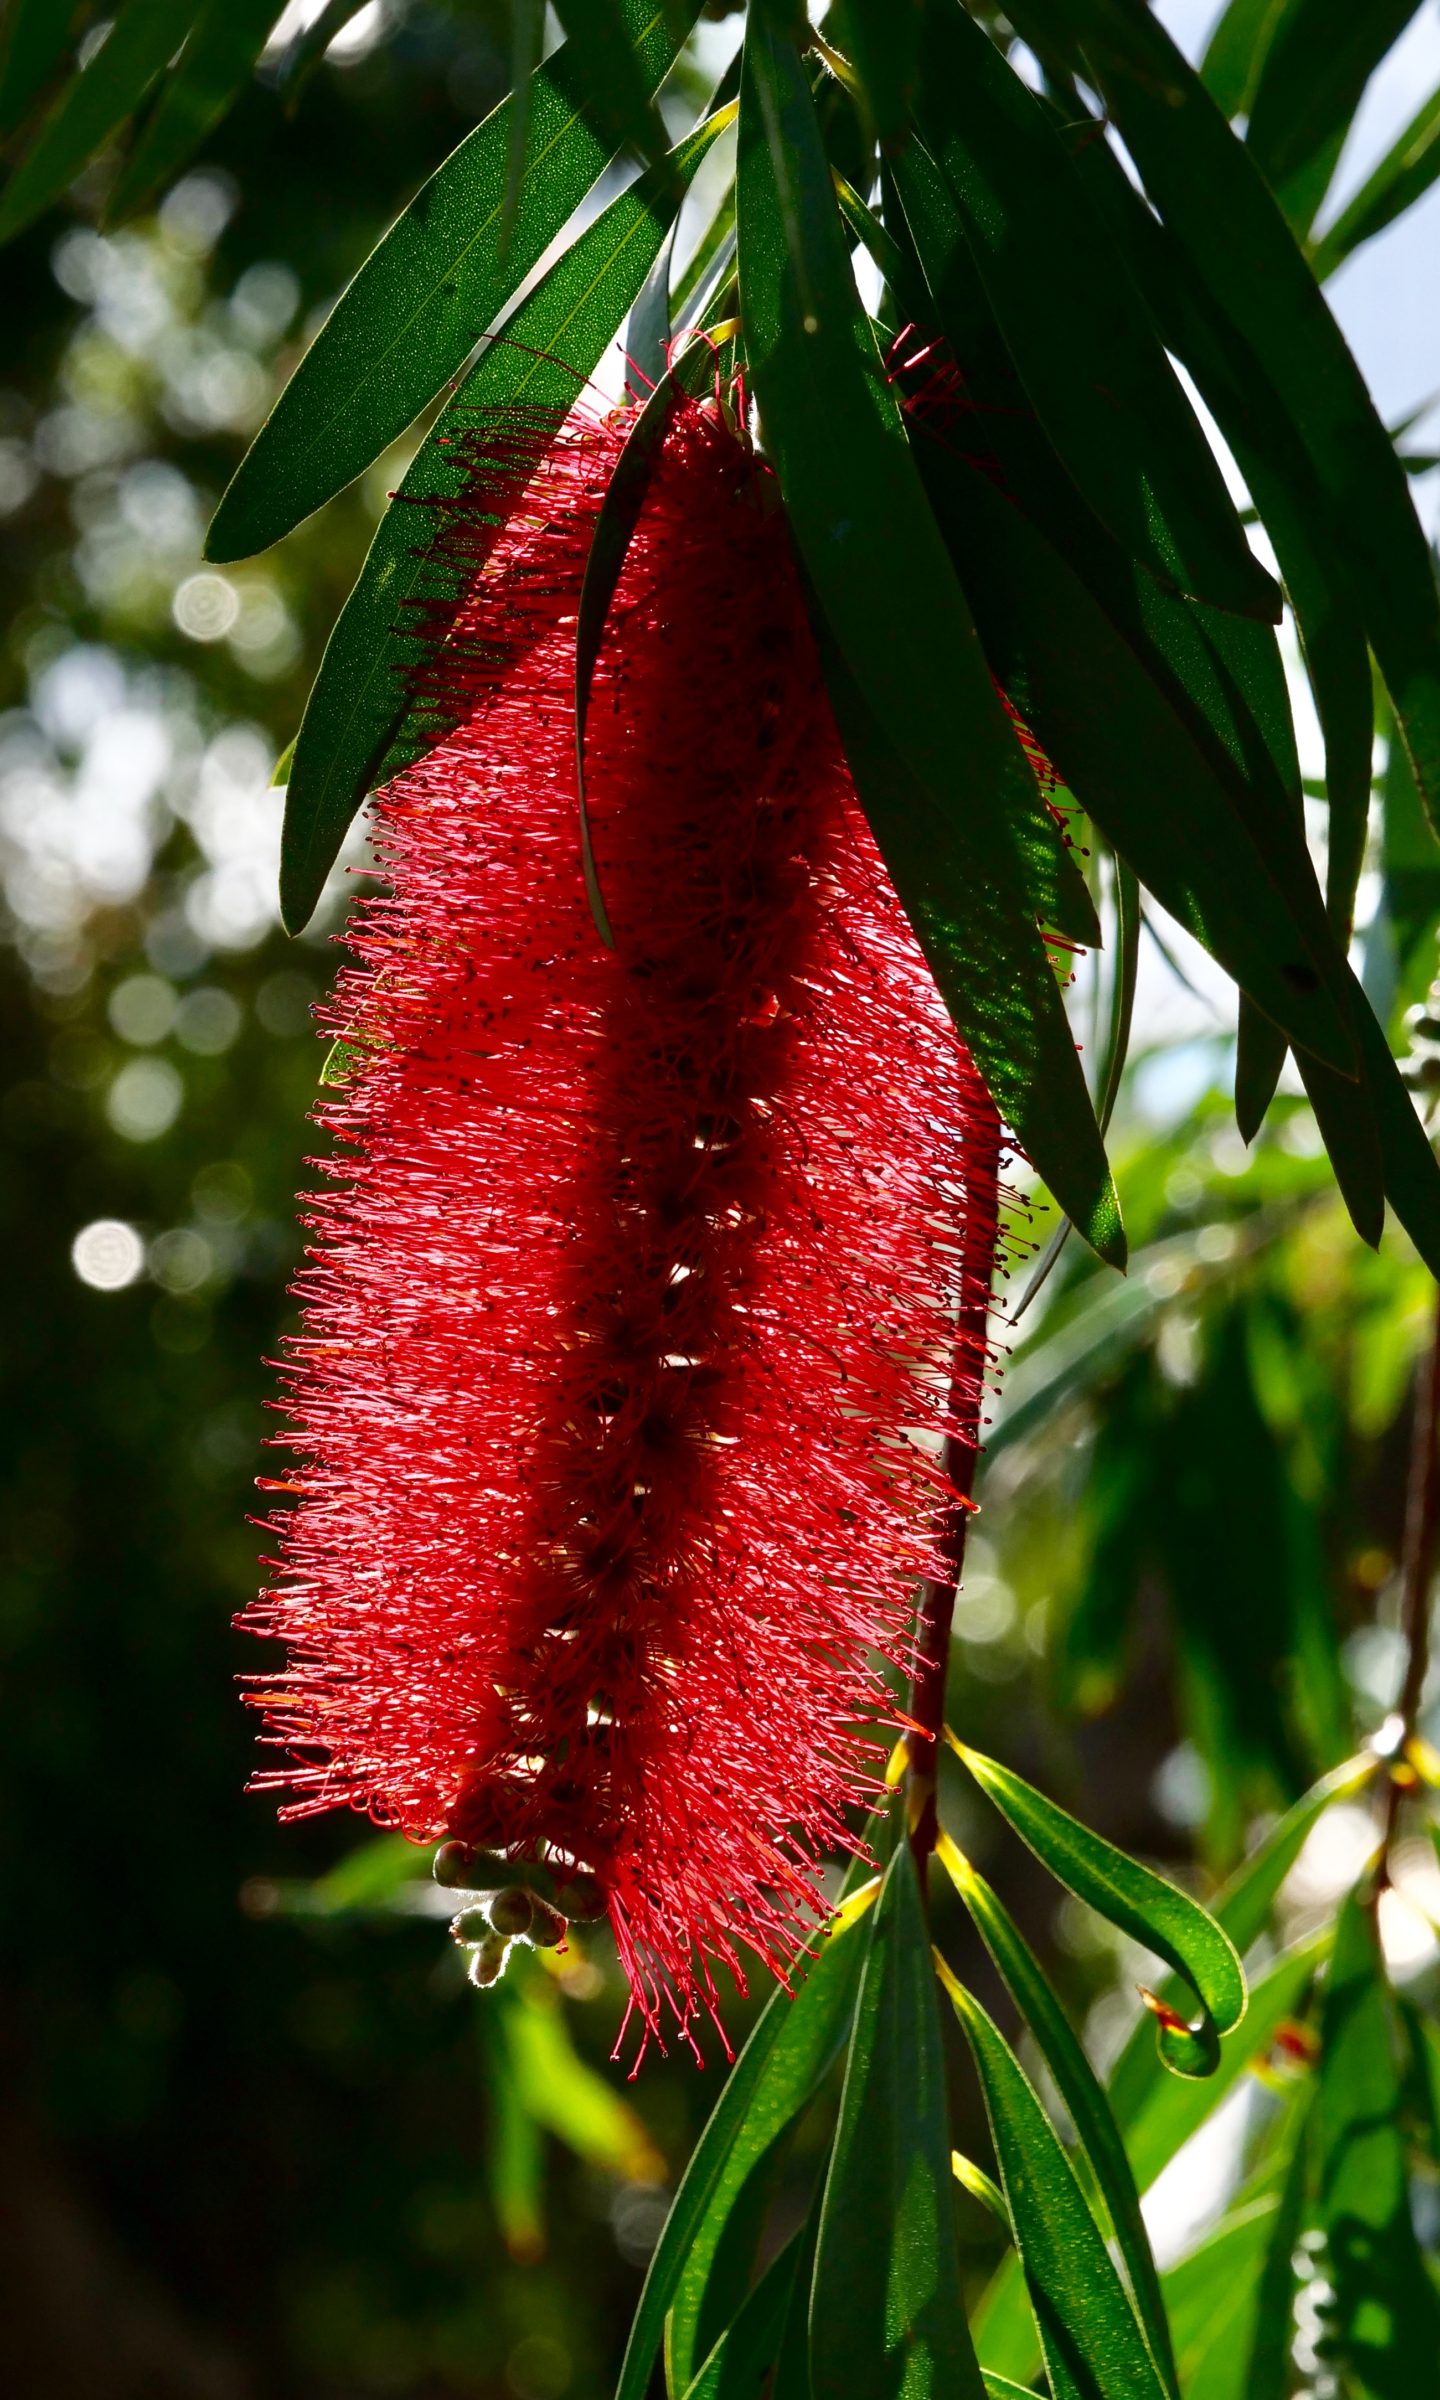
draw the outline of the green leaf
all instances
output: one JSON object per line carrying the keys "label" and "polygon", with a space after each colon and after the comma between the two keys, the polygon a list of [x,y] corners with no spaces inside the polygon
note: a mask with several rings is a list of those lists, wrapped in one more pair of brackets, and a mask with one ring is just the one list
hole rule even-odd
{"label": "green leaf", "polygon": [[1278,2201],[1260,2279],[1250,2331],[1250,2345],[1241,2387],[1246,2400],[1285,2400],[1290,2388],[1296,2284],[1294,2260],[1304,2221],[1308,2190],[1308,2136],[1311,2102],[1308,2095],[1297,2107],[1299,2120]]}
{"label": "green leaf", "polygon": [[83,18],[81,0],[12,0],[0,32],[0,135],[7,136],[21,124],[70,53]]}
{"label": "green leaf", "polygon": [[806,2254],[806,2229],[802,2228],[788,2241],[767,2268],[685,2392],[685,2400],[751,2400],[780,2349],[797,2283],[797,2274]]}
{"label": "green leaf", "polygon": [[[1202,749],[1134,649],[1043,535],[956,451],[929,439],[920,450],[926,482],[973,605],[991,666],[1072,792],[1140,879],[1291,1037],[1342,1067],[1354,1062],[1354,1045],[1329,987],[1342,977],[1298,831],[1287,852],[1299,870],[1288,888],[1254,830],[1256,812],[1237,805],[1242,783]],[[1307,909],[1303,897],[1307,875],[1314,895]],[[1156,790],[1167,793],[1167,807],[1155,807]]]}
{"label": "green leaf", "polygon": [[1267,2053],[1281,2024],[1298,2011],[1328,1944],[1328,1930],[1287,1952],[1254,1982],[1244,2023],[1224,2046],[1215,2076],[1204,2083],[1152,2073],[1147,2096],[1130,2119],[1121,2118],[1137,2184],[1143,2192],[1249,2070],[1251,2063]]}
{"label": "green leaf", "polygon": [[910,1846],[899,1843],[872,1918],[835,2139],[824,2192],[810,2312],[811,2374],[817,2394],[843,2393],[865,2400],[980,2400],[981,2385],[963,2309],[954,2229],[944,2064],[929,1941]]}
{"label": "green leaf", "polygon": [[979,2076],[1004,2190],[1054,2400],[1162,2400],[1166,2389],[1074,2170],[1019,2063],[980,2004],[942,1965],[939,1970],[967,2037]]}
{"label": "green leaf", "polygon": [[[1168,2271],[1164,2279],[1165,2302],[1183,2374],[1186,2400],[1196,2400],[1197,2382],[1218,2347],[1228,2351],[1237,2367],[1247,2347],[1257,2290],[1274,2224],[1277,2203],[1269,2192],[1236,2208],[1187,2256]],[[1247,2386],[1235,2383],[1235,2400],[1251,2400]]]}
{"label": "green leaf", "polygon": [[1033,2400],[1033,2395],[1029,2387],[1018,2384],[1006,2377],[982,2368],[982,2383],[989,2400]]}
{"label": "green leaf", "polygon": [[1281,405],[1287,442],[1270,456],[1277,477],[1314,485],[1326,533],[1339,549],[1432,817],[1440,822],[1440,606],[1431,562],[1400,463],[1349,351],[1258,169],[1157,19],[1113,0],[1015,0],[1017,21],[1035,15],[1056,40],[1083,51],[1149,195],[1175,244],[1192,266],[1223,319],[1252,354],[1261,379]]}
{"label": "green leaf", "polygon": [[1165,2003],[1157,2007],[1161,2055],[1181,2075],[1213,2075],[1220,2058],[1219,2037],[1238,2025],[1246,2007],[1246,1986],[1238,1955],[1226,1934],[1196,1902],[1074,1819],[1009,1770],[948,1734],[951,1744],[976,1781],[1024,1841],[1064,1886],[1178,1971],[1199,1995],[1202,2024],[1188,2029]]}
{"label": "green leaf", "polygon": [[8,241],[57,199],[96,151],[129,118],[190,31],[194,0],[129,0],[81,72],[63,88],[0,195],[0,242]]}
{"label": "green leaf", "polygon": [[1226,117],[1248,114],[1263,64],[1280,25],[1295,6],[1295,0],[1229,0],[1210,36],[1200,67],[1201,79]]}
{"label": "green leaf", "polygon": [[659,2183],[665,2165],[637,2111],[579,2055],[571,2039],[564,2008],[552,1979],[533,1957],[522,1954],[486,2006],[499,2007],[512,2091],[535,2124],[554,2134],[581,2159],[622,2180]]}
{"label": "green leaf", "polygon": [[598,127],[615,148],[627,147],[645,163],[659,166],[668,152],[668,136],[653,97],[654,82],[635,45],[638,29],[617,0],[553,0]]}
{"label": "green leaf", "polygon": [[[697,2347],[707,2279],[733,2209],[756,2168],[788,2130],[828,2074],[846,2037],[867,1947],[855,1927],[868,1902],[857,1894],[817,1940],[796,1997],[777,1991],[767,2005],[730,2077],[692,2155],[651,2261],[630,2336],[615,2400],[644,2400],[668,2319],[674,2309],[667,2350],[678,2380],[693,2376],[706,2354]],[[734,2308],[717,2310],[719,2326],[728,2322]]]}
{"label": "green leaf", "polygon": [[[367,790],[405,762],[405,747],[392,755],[392,742],[405,716],[407,682],[424,651],[405,628],[416,600],[433,596],[436,580],[428,552],[443,520],[443,502],[461,488],[462,475],[449,453],[456,438],[506,404],[564,413],[600,358],[664,238],[673,205],[655,178],[641,177],[565,252],[485,352],[434,425],[379,526],[361,574],[333,631],[298,735],[288,789],[281,863],[281,900],[285,923],[293,933],[308,921],[343,838]],[[677,148],[675,174],[687,182],[728,119],[722,111]]]}
{"label": "green leaf", "polygon": [[[1058,846],[1032,773],[992,685],[968,611],[928,509],[892,389],[859,304],[809,92],[797,55],[755,14],[747,29],[737,186],[742,308],[749,364],[799,549],[860,705],[850,717],[869,719],[869,762],[857,765],[856,731],[831,680],[861,797],[904,904],[967,1038],[955,991],[967,981],[967,932],[983,905],[1006,930],[993,978],[1004,1005],[1035,1030],[1011,1058],[981,1057],[981,1072],[1004,1071],[991,1090],[1027,1154],[1089,1240],[1111,1257],[1122,1253],[1118,1205],[1069,1031],[1037,938],[1031,937],[1026,843]],[[967,854],[978,889],[964,890],[945,864]]]}
{"label": "green leaf", "polygon": [[770,2389],[770,2400],[813,2400],[809,2362],[809,2306],[823,2198],[823,2184],[814,2193],[801,2234],[801,2247],[798,2253],[783,2330]]}
{"label": "green leaf", "polygon": [[1383,901],[1395,944],[1397,968],[1403,981],[1440,918],[1440,847],[1424,814],[1404,748],[1390,729],[1387,758],[1381,782]]}
{"label": "green leaf", "polygon": [[1327,2323],[1327,2348],[1366,2400],[1409,2400],[1432,2385],[1440,2344],[1440,2302],[1427,2274],[1410,2213],[1396,2029],[1378,1946],[1373,1898],[1356,1892],[1341,1907],[1322,2017],[1322,2054],[1315,2120],[1318,2221],[1326,2237],[1326,2271],[1334,2296]]}
{"label": "green leaf", "polygon": [[1248,547],[1216,459],[1160,344],[1138,293],[1045,110],[955,0],[928,0],[917,112],[922,135],[956,198],[990,304],[1040,422],[1085,499],[1126,550],[1160,577],[1217,605],[1279,621],[1280,592]]}
{"label": "green leaf", "polygon": [[1352,198],[1309,249],[1309,261],[1317,280],[1325,281],[1350,255],[1416,203],[1440,176],[1440,92],[1440,87],[1425,101]]}
{"label": "green leaf", "polygon": [[944,1832],[936,1849],[1014,2001],[1045,2059],[1071,2119],[1116,2240],[1136,2310],[1162,2376],[1174,2393],[1178,2387],[1165,2307],[1132,2169],[1108,2100],[1037,1960],[995,1893]]}
{"label": "green leaf", "polygon": [[[504,225],[511,100],[507,99],[444,162],[369,256],[307,351],[222,497],[207,539],[207,556],[224,563],[266,548],[350,482],[405,430],[467,356],[599,176],[611,153],[587,114],[590,96],[571,44],[564,45],[537,70],[530,83],[525,174],[512,224]],[[678,40],[662,0],[619,0],[649,76],[657,84],[675,57]],[[698,0],[685,0],[687,26]]]}
{"label": "green leaf", "polygon": [[135,211],[169,183],[248,82],[277,12],[276,0],[210,0],[198,15],[178,64],[169,76],[107,202],[106,221],[113,224]]}
{"label": "green leaf", "polygon": [[1246,143],[1282,203],[1315,157],[1347,132],[1371,74],[1417,10],[1421,0],[1369,0],[1357,9],[1351,0],[1293,0],[1268,49],[1249,112]]}
{"label": "green leaf", "polygon": [[922,14],[922,0],[844,0],[839,14],[843,42],[859,75],[861,102],[883,146],[888,150],[902,149],[911,131],[910,108],[919,88]]}
{"label": "green leaf", "polygon": [[293,110],[303,86],[323,58],[330,44],[358,13],[365,0],[324,0],[324,4],[310,23],[302,26],[288,46],[281,63],[280,81]]}

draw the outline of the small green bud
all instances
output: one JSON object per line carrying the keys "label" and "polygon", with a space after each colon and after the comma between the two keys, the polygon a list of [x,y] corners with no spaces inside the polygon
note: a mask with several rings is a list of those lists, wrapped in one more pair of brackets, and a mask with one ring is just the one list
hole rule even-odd
{"label": "small green bud", "polygon": [[469,1879],[473,1854],[468,1844],[452,1839],[440,1845],[432,1862],[432,1875],[437,1884],[446,1889],[467,1889],[474,1888]]}
{"label": "small green bud", "polygon": [[488,1909],[482,1905],[475,1905],[463,1910],[452,1919],[450,1929],[452,1937],[457,1943],[464,1945],[476,1945],[486,1940],[492,1929]]}
{"label": "small green bud", "polygon": [[564,1941],[568,1929],[566,1918],[547,1902],[531,1894],[531,1918],[526,1937],[533,1946],[545,1948],[555,1947]]}
{"label": "small green bud", "polygon": [[520,1887],[511,1887],[494,1892],[488,1903],[488,1922],[497,1934],[512,1938],[527,1935],[530,1931],[534,1910],[537,1904],[529,1891]]}
{"label": "small green bud", "polygon": [[478,1989],[488,1988],[498,1981],[504,1970],[509,1946],[502,1937],[490,1932],[470,1953],[468,1968],[469,1981]]}
{"label": "small green bud", "polygon": [[603,1888],[595,1877],[581,1872],[560,1885],[555,1894],[556,1907],[571,1921],[586,1923],[597,1922],[605,1916],[608,1902]]}

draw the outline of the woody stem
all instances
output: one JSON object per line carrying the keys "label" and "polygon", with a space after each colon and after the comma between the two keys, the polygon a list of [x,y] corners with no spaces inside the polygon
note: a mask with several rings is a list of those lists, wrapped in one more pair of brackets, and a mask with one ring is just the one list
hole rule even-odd
{"label": "woody stem", "polygon": [[970,1168],[955,1339],[951,1408],[955,1429],[944,1445],[943,1466],[954,1495],[944,1508],[937,1547],[944,1574],[920,1585],[916,1656],[908,1706],[913,1728],[906,1735],[906,1798],[911,1847],[923,1892],[925,1872],[937,1839],[936,1778],[944,1715],[948,1659],[956,1595],[963,1573],[971,1497],[977,1464],[990,1296],[996,1245],[1001,1126],[989,1096],[980,1095],[969,1150]]}
{"label": "woody stem", "polygon": [[[1403,1750],[1416,1725],[1429,1660],[1430,1600],[1440,1519],[1440,1296],[1437,1292],[1432,1336],[1421,1367],[1413,1422],[1402,1565],[1401,1629],[1405,1655],[1405,1673],[1395,1712],[1399,1722],[1393,1761],[1403,1768]],[[1385,1801],[1384,1854],[1386,1865],[1396,1830],[1404,1787],[1403,1776],[1392,1773]]]}

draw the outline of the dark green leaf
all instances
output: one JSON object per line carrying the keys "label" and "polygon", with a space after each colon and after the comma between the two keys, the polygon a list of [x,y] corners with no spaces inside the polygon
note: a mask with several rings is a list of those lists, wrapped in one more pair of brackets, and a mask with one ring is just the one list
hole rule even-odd
{"label": "dark green leaf", "polygon": [[[590,93],[568,43],[542,65],[531,81],[524,181],[512,224],[503,223],[512,100],[501,104],[445,161],[377,246],[339,301],[284,390],[223,496],[208,536],[208,556],[227,562],[266,548],[353,479],[403,432],[460,365],[604,169],[611,151],[586,112]],[[618,0],[652,81],[657,84],[675,56],[677,39],[661,0]]]}
{"label": "dark green leaf", "polygon": [[1004,2189],[1054,2400],[1163,2400],[1165,2387],[1073,2168],[1016,2058],[974,1996],[942,1968],[942,1976],[970,2045],[981,2084]]}
{"label": "dark green leaf", "polygon": [[928,0],[917,112],[920,128],[958,203],[991,306],[1034,409],[1075,484],[1124,548],[1163,579],[1223,607],[1279,621],[1280,593],[1248,547],[1213,453],[1164,354],[1138,293],[1044,109],[955,0]]}
{"label": "dark green leaf", "polygon": [[1439,88],[1429,96],[1361,186],[1323,234],[1310,246],[1310,262],[1317,279],[1325,281],[1352,253],[1416,203],[1440,176],[1440,92]]}
{"label": "dark green leaf", "polygon": [[863,103],[882,145],[889,150],[902,149],[911,129],[910,106],[919,85],[922,0],[844,0],[839,14],[844,44],[859,75]]}
{"label": "dark green leaf", "polygon": [[1253,353],[1262,400],[1267,387],[1280,404],[1288,439],[1272,456],[1275,473],[1301,494],[1306,481],[1313,487],[1324,530],[1340,551],[1431,815],[1440,821],[1440,609],[1431,562],[1401,467],[1352,357],[1258,170],[1156,17],[1113,0],[1015,0],[1020,26],[1033,13],[1057,41],[1080,46],[1167,231],[1236,337]]}
{"label": "dark green leaf", "polygon": [[111,223],[131,214],[169,183],[249,80],[277,11],[277,0],[210,0],[198,15],[178,64],[169,76],[107,202],[106,217]]}
{"label": "dark green leaf", "polygon": [[1197,1992],[1202,2008],[1201,2026],[1187,2029],[1167,2006],[1159,2016],[1161,2052],[1179,2074],[1212,2075],[1220,2060],[1219,2038],[1238,2024],[1247,2006],[1245,1982],[1238,1955],[1226,1934],[1196,1902],[1074,1819],[1022,1779],[950,1735],[956,1753],[1013,1828],[1064,1886],[1177,1970]]}
{"label": "dark green leaf", "polygon": [[1265,58],[1279,28],[1295,5],[1295,0],[1230,0],[1210,35],[1200,68],[1201,78],[1226,117],[1248,114]]}
{"label": "dark green leaf", "polygon": [[[1026,844],[1058,845],[1031,770],[1005,717],[911,458],[898,405],[859,305],[808,88],[796,53],[754,15],[747,30],[737,194],[746,352],[800,551],[873,734],[875,758],[892,757],[910,779],[904,794],[886,777],[896,814],[879,820],[880,779],[857,769],[859,789],[898,889],[950,1003],[977,962],[967,962],[965,929],[982,901],[1007,928],[994,982],[1034,1030],[1010,1058],[994,1057],[1005,1078],[991,1090],[1037,1170],[1101,1254],[1120,1256],[1123,1241],[1112,1183],[1068,1028],[1038,941],[1030,937],[1031,965],[1020,947],[1033,916]],[[944,866],[966,849],[984,892],[960,890]],[[840,728],[856,765],[843,705]]]}
{"label": "dark green leaf", "polygon": [[644,162],[659,166],[667,154],[668,138],[653,96],[654,79],[636,44],[640,28],[617,0],[553,0],[598,128],[615,148],[628,147]]}
{"label": "dark green leaf", "polygon": [[524,175],[533,79],[543,57],[545,26],[545,0],[511,0],[510,119],[508,134],[505,189],[501,215],[501,247],[507,246],[517,211]]}
{"label": "dark green leaf", "polygon": [[802,2245],[797,2261],[770,2392],[770,2400],[813,2400],[809,2363],[809,2307],[823,2196],[823,2185],[813,2196],[802,2233]]}
{"label": "dark green leaf", "polygon": [[1242,1138],[1248,1144],[1254,1140],[1273,1098],[1289,1047],[1282,1031],[1242,992],[1240,996],[1237,1032],[1234,1096],[1236,1122]]}
{"label": "dark green leaf", "polygon": [[1318,2219],[1326,2238],[1326,2273],[1335,2295],[1327,2323],[1327,2346],[1358,2392],[1373,2400],[1412,2400],[1432,2384],[1440,2351],[1440,2304],[1425,2268],[1410,2212],[1395,2023],[1378,1947],[1373,1896],[1352,1893],[1340,1912],[1322,2019],[1322,2052],[1315,2122]]}
{"label": "dark green leaf", "polygon": [[0,29],[0,136],[8,136],[25,118],[70,53],[80,26],[88,12],[80,0],[12,0]]}
{"label": "dark green leaf", "polygon": [[[867,1947],[855,1924],[866,1903],[851,1902],[819,1938],[796,1998],[777,1990],[757,2024],[691,2157],[649,2268],[629,2340],[615,2400],[644,2400],[669,2315],[674,2311],[667,2348],[678,2379],[695,2374],[704,2356],[696,2347],[708,2276],[733,2209],[756,2167],[793,2124],[832,2066],[846,2037]],[[709,2341],[735,2313],[723,2307]],[[723,2296],[738,2305],[740,2292]]]}
{"label": "dark green leaf", "polygon": [[[374,537],[365,565],[330,638],[297,741],[288,789],[281,866],[281,901],[286,925],[296,932],[308,921],[350,822],[369,788],[403,763],[404,753],[387,757],[406,706],[406,684],[421,654],[405,623],[412,603],[434,591],[429,549],[442,520],[440,504],[461,487],[461,473],[449,455],[452,442],[498,406],[514,403],[563,413],[596,365],[664,237],[673,206],[655,179],[643,177],[617,198],[553,267],[481,358],[437,420]],[[690,177],[720,130],[713,119],[677,148],[675,165],[682,182]]]}
{"label": "dark green leaf", "polygon": [[786,2243],[746,2298],[733,2322],[723,2333],[685,2393],[685,2400],[751,2400],[780,2349],[806,2248],[806,2233],[803,2228]]}
{"label": "dark green leaf", "polygon": [[943,2053],[929,1940],[910,1848],[902,1841],[891,1863],[873,1915],[821,2218],[810,2315],[811,2373],[817,2396],[844,2393],[860,2400],[981,2400],[982,2389],[963,2309],[954,2229]]}
{"label": "dark green leaf", "polygon": [[947,1835],[941,1834],[938,1852],[1020,2013],[1044,2057],[1069,2114],[1116,2239],[1138,2315],[1163,2378],[1178,2391],[1165,2307],[1131,2165],[1107,2098],[1035,1956],[994,1892]]}
{"label": "dark green leaf", "polygon": [[1384,906],[1395,944],[1397,967],[1402,979],[1433,932],[1440,910],[1440,847],[1423,812],[1407,757],[1392,729],[1381,787],[1382,821],[1382,859]]}
{"label": "dark green leaf", "polygon": [[[1203,751],[1135,651],[1040,532],[959,454],[933,440],[921,448],[926,483],[961,571],[993,671],[1039,739],[1070,790],[1141,879],[1270,1015],[1302,1043],[1343,1067],[1354,1060],[1353,1044],[1329,988],[1343,971],[1324,928],[1318,888],[1304,906],[1306,866],[1299,831],[1286,849],[1300,871],[1288,888],[1268,858],[1270,824],[1236,805],[1241,785]],[[1165,790],[1171,805],[1156,809],[1155,791]]]}
{"label": "dark green leaf", "polygon": [[64,87],[0,195],[0,243],[9,240],[57,199],[96,151],[129,118],[185,38],[193,18],[193,0],[129,0],[82,71]]}
{"label": "dark green leaf", "polygon": [[1421,0],[1368,0],[1358,9],[1351,0],[1293,0],[1268,49],[1250,109],[1246,142],[1282,204],[1289,200],[1291,189],[1315,156],[1347,132],[1371,73],[1416,12]]}

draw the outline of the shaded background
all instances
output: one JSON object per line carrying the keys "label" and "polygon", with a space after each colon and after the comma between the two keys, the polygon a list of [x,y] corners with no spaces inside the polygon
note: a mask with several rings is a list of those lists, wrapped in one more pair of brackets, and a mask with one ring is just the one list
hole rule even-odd
{"label": "shaded background", "polygon": [[[51,2400],[317,2400],[376,2392],[588,2400],[609,2390],[646,2257],[721,2070],[652,2058],[632,2085],[609,2063],[622,1987],[600,1936],[480,1997],[468,1990],[415,1855],[348,1819],[277,1829],[269,1802],[241,1796],[257,1753],[233,1680],[256,1662],[228,1625],[257,1579],[253,1489],[288,1274],[318,1056],[309,1014],[331,971],[343,891],[299,943],[274,926],[280,796],[270,780],[401,453],[261,561],[219,575],[198,554],[212,502],[324,309],[429,166],[487,110],[506,83],[505,35],[482,6],[403,15],[365,9],[287,117],[262,80],[153,217],[113,237],[94,230],[103,177],[10,253],[0,344],[0,508],[6,520],[0,698],[5,1305],[0,1860],[7,1901],[0,1959],[0,2380]],[[1428,1281],[1394,1231],[1378,1259],[1359,1249],[1334,1198],[1307,1106],[1289,1091],[1247,1155],[1225,1104],[1234,1036],[1217,978],[1172,927],[1145,950],[1140,1022],[1115,1153],[1137,1261],[1123,1286],[1071,1255],[1021,1329],[992,1441],[955,1656],[955,1721],[1121,1841],[1209,1888],[1260,1819],[1382,1720],[1400,1680],[1395,1608],[1410,1387],[1431,1312]],[[1138,1956],[1054,1894],[956,1789],[946,1809],[1054,1965],[1103,2057],[1132,2022]],[[1397,1036],[1434,971],[1440,871],[1397,864],[1409,800],[1383,745],[1361,956]],[[1256,2084],[1151,2201],[1161,2254],[1218,2205],[1240,2170]],[[1417,1842],[1381,1912],[1391,1968],[1422,1997],[1434,1987],[1440,1868]],[[1366,1855],[1368,1815],[1342,1806],[1323,1819],[1286,1898],[1296,1928],[1323,1913]],[[1370,356],[1357,263],[1352,328],[1392,415],[1419,399],[1438,313],[1415,304]],[[983,2211],[961,2197],[956,2221],[977,2289],[997,2249]],[[798,2220],[819,2128],[776,2200],[777,2234]],[[955,2057],[957,2138],[984,2156],[977,2099]],[[1430,203],[1399,230],[1423,242]]]}

